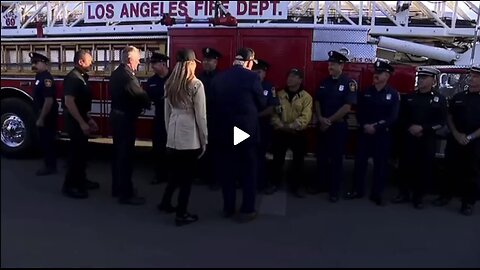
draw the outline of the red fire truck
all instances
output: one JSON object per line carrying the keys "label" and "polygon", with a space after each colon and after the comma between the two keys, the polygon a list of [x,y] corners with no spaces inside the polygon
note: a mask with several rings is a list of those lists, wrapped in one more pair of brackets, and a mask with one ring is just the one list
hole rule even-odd
{"label": "red fire truck", "polygon": [[[280,90],[285,84],[287,71],[293,68],[299,68],[305,71],[305,87],[313,95],[321,81],[328,76],[326,59],[328,51],[337,50],[346,54],[353,61],[345,66],[345,73],[357,81],[361,90],[371,84],[373,73],[372,63],[379,57],[393,60],[396,70],[390,84],[402,93],[414,92],[415,84],[416,66],[420,64],[444,64],[440,68],[443,73],[439,79],[440,90],[450,97],[456,89],[462,89],[469,67],[473,61],[479,62],[479,47],[475,47],[478,22],[472,26],[466,25],[461,28],[449,27],[450,31],[439,31],[439,27],[408,25],[413,6],[397,6],[397,18],[384,11],[386,4],[380,1],[373,5],[343,1],[356,7],[356,14],[342,4],[332,1],[162,1],[102,2],[16,2],[6,7],[2,2],[1,84],[1,149],[3,154],[12,155],[22,154],[34,147],[36,142],[35,116],[32,104],[32,90],[35,82],[28,56],[29,52],[37,52],[47,55],[51,60],[50,69],[55,78],[59,103],[63,93],[62,78],[73,66],[73,54],[79,49],[87,49],[92,52],[95,63],[90,79],[93,99],[92,113],[100,128],[92,140],[100,139],[109,141],[111,134],[108,118],[110,111],[109,75],[119,64],[121,50],[127,45],[138,46],[146,60],[137,74],[144,82],[152,74],[148,62],[149,52],[154,51],[172,55],[180,48],[193,48],[199,56],[203,47],[214,47],[224,55],[219,64],[219,69],[224,70],[232,64],[235,51],[240,47],[251,47],[256,51],[257,57],[271,63],[272,67],[266,78]],[[152,131],[153,109],[144,113],[138,121],[137,136],[139,141],[149,141]],[[454,40],[464,46],[461,51],[419,44],[419,35],[424,39]],[[63,137],[63,117],[60,109],[59,121],[59,136]],[[349,121],[352,131],[357,128],[353,113]],[[311,146],[315,141],[315,132],[311,132]],[[316,125],[316,119],[312,119],[311,129]],[[454,22],[460,24],[463,20],[455,18]],[[447,19],[436,18],[442,23]],[[407,37],[415,41],[405,41]]]}

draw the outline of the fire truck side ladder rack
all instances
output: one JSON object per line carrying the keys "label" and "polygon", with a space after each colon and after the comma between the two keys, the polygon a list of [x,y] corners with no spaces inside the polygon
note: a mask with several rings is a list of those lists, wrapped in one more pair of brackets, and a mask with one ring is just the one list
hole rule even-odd
{"label": "fire truck side ladder rack", "polygon": [[[407,37],[474,38],[479,23],[478,16],[480,8],[480,1],[331,1],[289,1],[288,8],[288,19],[279,21],[271,20],[250,20],[246,21],[238,20],[238,27],[309,27],[313,28],[330,27],[339,25],[354,28],[369,28],[371,35],[376,36]],[[167,26],[161,25],[161,18],[155,21],[131,22],[109,21],[105,23],[85,23],[85,1],[2,1],[2,38],[36,37],[39,32],[46,36],[80,36],[167,33]],[[208,20],[201,25],[189,25],[189,27],[202,27],[216,25]],[[224,16],[227,10],[221,10]]]}

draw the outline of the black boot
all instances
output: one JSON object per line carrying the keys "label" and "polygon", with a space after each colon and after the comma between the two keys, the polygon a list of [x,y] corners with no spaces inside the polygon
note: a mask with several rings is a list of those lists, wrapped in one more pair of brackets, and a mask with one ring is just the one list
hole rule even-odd
{"label": "black boot", "polygon": [[399,193],[393,200],[392,198],[392,203],[395,204],[402,204],[410,202],[410,196],[407,194],[403,193]]}
{"label": "black boot", "polygon": [[358,193],[354,191],[350,192],[349,192],[345,195],[345,199],[348,200],[361,199],[363,198],[363,194]]}
{"label": "black boot", "polygon": [[462,203],[461,211],[460,211],[462,215],[467,216],[472,216],[473,214],[473,205],[471,204],[466,203]]}
{"label": "black boot", "polygon": [[199,219],[200,218],[196,215],[194,215],[187,213],[178,217],[178,214],[175,220],[176,226],[179,227],[191,224],[197,222]]}
{"label": "black boot", "polygon": [[443,196],[439,196],[438,198],[433,201],[433,205],[438,207],[442,207],[448,205],[450,203],[451,199],[451,198]]}

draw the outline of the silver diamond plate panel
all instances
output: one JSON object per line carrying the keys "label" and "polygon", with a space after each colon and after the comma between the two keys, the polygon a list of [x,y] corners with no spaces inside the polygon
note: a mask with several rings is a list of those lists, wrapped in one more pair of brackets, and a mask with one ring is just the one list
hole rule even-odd
{"label": "silver diamond plate panel", "polygon": [[327,28],[325,29],[315,29],[313,36],[313,42],[330,42],[353,43],[357,43],[366,44],[368,40],[368,29],[345,29],[339,28],[337,29]]}
{"label": "silver diamond plate panel", "polygon": [[348,50],[349,54],[347,56],[351,62],[364,63],[370,63],[374,62],[376,58],[377,46],[370,44],[363,44],[341,43],[313,43],[312,50],[312,61],[328,61],[328,52],[332,50],[340,51],[344,51]]}

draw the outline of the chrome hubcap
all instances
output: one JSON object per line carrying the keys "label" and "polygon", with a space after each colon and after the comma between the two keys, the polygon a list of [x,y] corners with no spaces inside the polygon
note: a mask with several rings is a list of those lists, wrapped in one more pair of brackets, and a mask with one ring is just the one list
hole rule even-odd
{"label": "chrome hubcap", "polygon": [[24,121],[16,115],[12,114],[9,114],[1,118],[5,120],[3,120],[1,128],[1,139],[2,143],[3,143],[9,147],[14,148],[21,146],[24,143],[26,135],[26,130]]}

